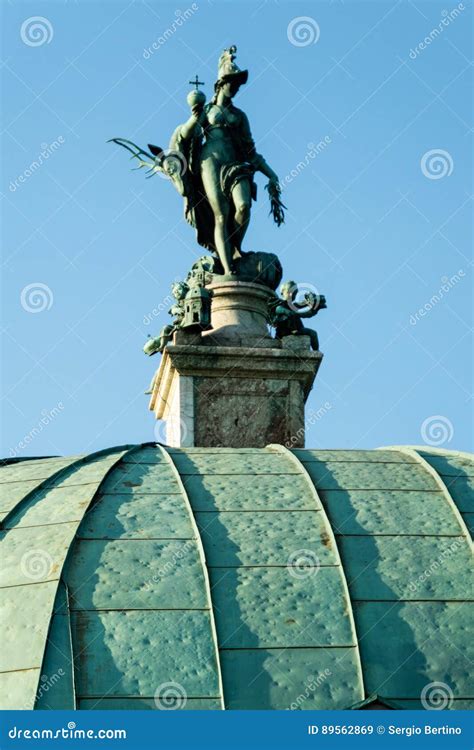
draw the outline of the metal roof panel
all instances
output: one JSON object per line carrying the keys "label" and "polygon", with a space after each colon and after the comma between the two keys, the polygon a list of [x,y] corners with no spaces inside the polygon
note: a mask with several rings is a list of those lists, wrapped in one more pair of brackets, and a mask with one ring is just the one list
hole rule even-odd
{"label": "metal roof panel", "polygon": [[328,646],[350,646],[355,644],[346,605],[341,588],[341,572],[339,567],[318,567],[296,570],[289,568],[215,568],[211,570],[212,595],[215,611],[220,648],[252,648]]}
{"label": "metal roof panel", "polygon": [[201,565],[195,540],[179,541],[160,541],[141,539],[137,540],[80,540],[74,547],[72,564],[68,566],[67,579],[72,609],[203,609],[207,607],[206,593],[201,578]]}

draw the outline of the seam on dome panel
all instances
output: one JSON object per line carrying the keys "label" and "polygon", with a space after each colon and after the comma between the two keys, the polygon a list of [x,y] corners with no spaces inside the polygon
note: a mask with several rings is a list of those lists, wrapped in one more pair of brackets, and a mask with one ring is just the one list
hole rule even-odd
{"label": "seam on dome panel", "polygon": [[301,474],[305,479],[312,495],[320,506],[328,533],[333,544],[340,571],[342,588],[347,606],[347,610],[355,645],[357,656],[357,664],[360,692],[362,699],[366,696],[363,671],[358,637],[352,604],[344,568],[341,558],[335,535],[324,506],[318,493],[316,486],[302,461],[290,450],[282,445],[270,445],[269,448],[277,448],[281,454],[286,455],[293,463],[299,467]]}
{"label": "seam on dome panel", "polygon": [[461,514],[444,481],[435,468],[431,466],[429,462],[419,454],[417,449],[400,447],[397,450],[402,453],[414,457],[419,465],[429,474],[433,477],[438,486],[443,493],[444,497],[460,527],[461,536],[465,538],[470,550],[473,551],[473,542],[467,526]]}
{"label": "seam on dome panel", "polygon": [[[48,486],[50,482],[56,483],[62,480],[64,474],[74,469],[74,471],[91,462],[91,459],[109,455],[113,455],[114,450],[118,452],[132,450],[137,446],[125,445],[99,451],[79,458],[71,459],[70,463],[57,471],[52,473],[49,477],[39,481],[39,484],[33,489],[28,492],[9,510],[7,514],[0,523],[0,530],[3,530],[13,514],[17,512],[22,504],[28,502],[36,492],[46,489],[55,489]],[[25,481],[36,481],[34,480],[23,480]]]}
{"label": "seam on dome panel", "polygon": [[71,658],[72,688],[74,705],[74,710],[77,710],[78,704],[78,698],[76,688],[76,665],[74,657],[74,653],[72,633],[71,610],[69,588],[65,582],[64,583],[66,595],[67,624]]}
{"label": "seam on dome panel", "polygon": [[442,457],[448,456],[464,458],[468,459],[472,462],[474,457],[472,453],[463,451],[438,448],[428,445],[402,445],[400,446],[382,446],[375,449],[376,450],[381,451],[380,450],[405,452],[407,450],[412,450],[418,453],[421,451]]}
{"label": "seam on dome panel", "polygon": [[[59,576],[61,577],[70,556],[70,553],[75,541],[75,536],[82,520],[91,506],[103,481],[122,459],[126,455],[141,447],[140,445],[128,446],[122,448],[118,448],[117,460],[111,465],[96,484],[96,488],[91,498],[89,505],[84,510],[81,521],[78,521],[75,533],[70,543],[67,551],[63,559]],[[51,598],[49,618],[49,622],[43,645],[41,660],[41,666],[44,664],[46,653],[48,638],[50,633],[53,616],[54,605],[58,591],[60,578],[58,578],[54,595]],[[84,459],[72,463],[72,467],[77,463],[77,468],[87,467],[88,464],[92,463],[92,459],[112,456],[117,449],[113,448],[104,450],[91,454]],[[41,667],[38,671],[38,679],[35,685],[33,703],[34,704],[38,691],[41,672]],[[30,497],[36,490],[26,496]],[[55,476],[62,475],[61,471]],[[74,663],[74,652],[72,652],[73,661]],[[23,503],[26,498],[19,502]]]}
{"label": "seam on dome panel", "polygon": [[[52,473],[49,477],[42,480],[38,480],[39,484],[29,491],[21,498],[17,501],[13,507],[9,509],[6,515],[0,523],[0,529],[4,530],[6,525],[13,514],[19,510],[20,505],[31,500],[32,496],[37,492],[47,488],[48,482],[61,480],[63,474],[74,468],[76,463],[80,463],[81,459],[73,459],[71,462],[57,471]],[[16,480],[16,484],[22,481],[30,481],[28,480]],[[14,484],[15,480],[9,483]],[[37,481],[33,479],[32,481]]]}
{"label": "seam on dome panel", "polygon": [[63,458],[62,456],[55,454],[57,455],[43,456],[39,456],[9,457],[0,459],[0,468],[10,466],[17,464],[19,465],[24,462],[39,462],[43,460],[47,460],[59,458]]}
{"label": "seam on dome panel", "polygon": [[190,501],[179,471],[171,455],[162,444],[156,443],[158,448],[164,456],[166,461],[171,468],[181,489],[181,495],[189,515],[190,521],[195,534],[195,539],[201,563],[205,590],[209,608],[211,635],[214,646],[218,684],[220,693],[219,698],[222,710],[226,709],[225,702],[222,675],[216,626],[214,612],[214,608],[206,558],[203,543],[201,537]]}

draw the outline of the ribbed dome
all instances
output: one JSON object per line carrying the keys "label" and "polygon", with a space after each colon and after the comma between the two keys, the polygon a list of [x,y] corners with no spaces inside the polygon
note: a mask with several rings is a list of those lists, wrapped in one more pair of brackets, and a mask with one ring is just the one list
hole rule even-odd
{"label": "ribbed dome", "polygon": [[468,680],[474,640],[468,635],[468,609],[473,591],[468,578],[472,563],[468,524],[473,520],[474,461],[468,454],[401,447],[372,451],[289,450],[277,445],[261,449],[176,449],[151,444],[119,447],[87,456],[6,461],[0,470],[3,564],[0,586],[6,612],[2,614],[5,636],[0,663],[2,708],[152,709],[172,705],[167,699],[174,694],[176,705],[189,709],[351,708],[375,695],[389,707],[420,708],[420,695],[429,683],[442,682],[453,695],[452,708],[468,708],[474,692]]}

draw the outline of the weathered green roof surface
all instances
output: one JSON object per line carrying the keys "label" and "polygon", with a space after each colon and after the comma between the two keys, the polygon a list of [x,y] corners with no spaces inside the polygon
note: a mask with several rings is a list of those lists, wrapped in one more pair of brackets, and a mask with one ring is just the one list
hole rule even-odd
{"label": "weathered green roof surface", "polygon": [[451,708],[467,708],[473,702],[472,667],[472,544],[467,530],[473,519],[474,462],[472,456],[456,452],[401,447],[372,451],[288,450],[279,445],[260,449],[176,449],[147,444],[114,448],[88,456],[7,461],[0,469],[2,570],[0,580],[4,638],[0,668],[1,708],[156,708],[155,695],[170,694],[186,709],[351,708],[375,695],[390,706],[419,709],[422,690],[431,682],[442,682],[452,694]]}

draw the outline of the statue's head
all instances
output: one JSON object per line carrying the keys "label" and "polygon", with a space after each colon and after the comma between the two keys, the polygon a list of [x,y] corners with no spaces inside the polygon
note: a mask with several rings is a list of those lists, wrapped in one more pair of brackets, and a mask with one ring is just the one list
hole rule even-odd
{"label": "statue's head", "polygon": [[189,290],[189,286],[183,281],[175,282],[171,286],[172,293],[176,300],[183,300]]}
{"label": "statue's head", "polygon": [[217,93],[222,89],[227,97],[234,97],[241,85],[246,83],[248,78],[248,71],[240,69],[234,62],[237,49],[235,45],[224,50],[219,59],[218,66],[218,78],[215,84],[215,92]]}
{"label": "statue's head", "polygon": [[298,289],[296,282],[291,280],[282,284],[280,291],[282,298],[289,301],[293,301],[296,297]]}

